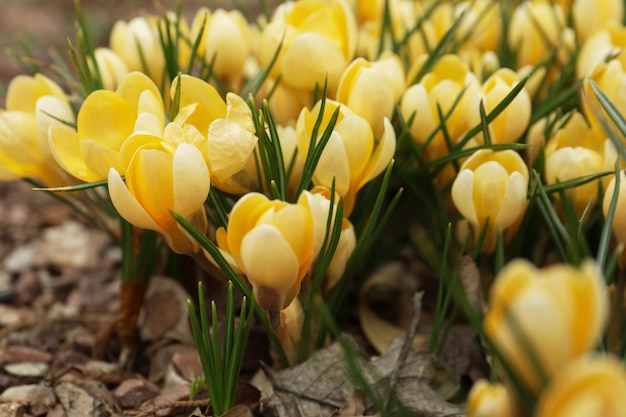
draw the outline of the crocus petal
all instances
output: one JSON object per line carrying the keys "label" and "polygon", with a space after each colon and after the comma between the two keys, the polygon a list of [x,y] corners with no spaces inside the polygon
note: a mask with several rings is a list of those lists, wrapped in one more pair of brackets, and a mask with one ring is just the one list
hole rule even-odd
{"label": "crocus petal", "polygon": [[459,172],[452,186],[451,193],[452,199],[456,208],[461,214],[465,218],[472,224],[478,224],[478,220],[476,210],[474,203],[474,190],[473,186],[474,178],[474,173],[470,169],[466,169]]}
{"label": "crocus petal", "polygon": [[48,140],[50,126],[54,125],[65,124],[61,122],[73,123],[75,118],[69,103],[64,100],[54,96],[43,96],[37,102],[35,112],[38,142],[41,151],[47,158],[51,157]]}
{"label": "crocus petal", "polygon": [[147,212],[129,191],[126,185],[117,171],[111,167],[108,177],[108,188],[112,203],[116,209],[125,220],[138,227],[149,230],[153,230],[162,233],[162,230]]}
{"label": "crocus petal", "polygon": [[172,168],[174,197],[174,210],[183,216],[188,217],[193,213],[201,209],[208,195],[210,187],[210,179],[209,172],[201,152],[194,146],[190,144],[181,144],[177,148],[174,154],[173,164]]}
{"label": "crocus petal", "polygon": [[326,37],[316,33],[304,33],[297,37],[285,54],[283,60],[283,80],[288,84],[296,88],[311,90],[317,84],[322,86],[327,76],[329,89],[334,90],[337,86],[343,71],[347,65],[346,59],[333,41]]}
{"label": "crocus petal", "polygon": [[388,167],[396,151],[396,137],[394,129],[389,120],[385,117],[384,122],[384,129],[383,134],[372,155],[368,166],[363,175],[358,187],[360,189],[363,185],[379,175],[381,173]]}
{"label": "crocus petal", "polygon": [[342,139],[338,133],[333,132],[330,137],[322,153],[314,173],[314,179],[317,184],[322,185],[328,188],[332,188],[333,178],[335,181],[335,191],[340,195],[345,195],[348,191],[350,184],[350,168],[348,162],[348,158],[343,143]]}
{"label": "crocus petal", "polygon": [[91,170],[86,164],[81,153],[80,141],[77,132],[73,129],[64,125],[59,125],[50,127],[49,138],[50,149],[54,158],[63,169],[75,177],[86,182],[92,182],[102,180],[104,178]]}
{"label": "crocus petal", "polygon": [[155,135],[146,133],[135,133],[125,140],[119,152],[119,155],[121,166],[120,172],[126,172],[126,171],[136,152],[141,148],[148,146],[154,148],[161,146],[162,139],[159,135]]}
{"label": "crocus petal", "polygon": [[495,222],[495,218],[499,212],[509,179],[508,173],[497,161],[488,161],[475,169],[473,185],[474,189],[474,204],[477,215],[483,224],[489,217],[489,223],[492,227]]}
{"label": "crocus petal", "polygon": [[21,111],[32,114],[35,113],[36,104],[39,99],[44,96],[53,96],[61,99],[67,102],[66,95],[58,85],[46,77],[40,74],[36,74],[32,77],[25,75],[19,75],[14,78],[8,86],[6,100],[6,109],[9,111]]}
{"label": "crocus petal", "polygon": [[4,154],[4,158],[3,165],[10,170],[17,173],[21,173],[21,176],[30,176],[37,172],[38,165],[44,162],[42,153],[36,135],[35,116],[31,114],[19,111],[8,111],[0,114],[0,153]]}
{"label": "crocus petal", "polygon": [[245,168],[249,159],[254,151],[258,138],[238,124],[224,119],[219,119],[211,123],[208,133],[207,142],[207,155],[212,174],[216,176],[221,182],[225,181],[233,175]]}
{"label": "crocus petal", "polygon": [[[277,290],[280,296],[276,303],[277,311],[285,307],[285,293],[295,284],[298,278],[299,268],[298,258],[284,236],[274,227],[270,225],[259,225],[245,235],[241,243],[241,258],[243,262],[242,266],[253,286],[267,287]],[[268,265],[273,265],[273,268],[268,268]]]}
{"label": "crocus petal", "polygon": [[163,129],[164,127],[162,121],[158,117],[151,113],[140,113],[137,118],[133,129],[134,133],[145,133],[157,136],[161,136],[163,133]]}
{"label": "crocus petal", "polygon": [[181,79],[180,109],[188,105],[197,103],[197,107],[193,113],[187,118],[187,122],[193,124],[202,132],[207,132],[210,124],[216,119],[226,117],[226,104],[222,99],[216,89],[201,79],[186,75],[183,75],[174,79],[171,88],[171,97],[174,98],[179,78]]}
{"label": "crocus petal", "polygon": [[101,145],[117,151],[125,139],[132,133],[137,115],[136,111],[120,96],[116,93],[104,90],[97,90],[89,95],[84,102],[78,115],[77,125],[80,138],[90,139],[99,142]]}
{"label": "crocus petal", "polygon": [[334,129],[341,137],[347,158],[350,174],[350,183],[358,182],[371,157],[374,146],[374,140],[372,131],[368,122],[364,118],[354,115],[346,117],[337,124]]}
{"label": "crocus petal", "polygon": [[[122,80],[116,91],[134,110],[135,114],[145,112],[150,112],[156,115],[161,111],[163,114],[163,103],[159,89],[151,79],[145,74],[141,72],[135,71],[127,74]],[[163,119],[164,122],[164,114]]]}
{"label": "crocus petal", "polygon": [[520,216],[526,210],[527,181],[522,174],[518,172],[515,172],[511,174],[504,196],[502,198],[500,207],[497,215],[494,220],[493,225],[498,228],[504,229],[512,225]]}
{"label": "crocus petal", "polygon": [[270,203],[269,200],[264,194],[253,192],[245,195],[238,200],[231,210],[228,227],[228,245],[231,253],[237,262],[241,265],[240,246],[244,236],[251,226],[255,224],[258,217],[251,217],[251,212]]}
{"label": "crocus petal", "polygon": [[252,120],[252,114],[250,108],[243,98],[236,94],[229,92],[226,97],[227,109],[227,120],[238,124],[253,134],[255,130],[254,124]]}
{"label": "crocus petal", "polygon": [[81,157],[92,172],[93,172],[101,179],[105,179],[110,168],[114,168],[119,171],[125,173],[124,167],[122,165],[119,153],[109,148],[94,140],[81,140],[80,145]]}
{"label": "crocus petal", "polygon": [[[276,211],[272,211],[273,215],[272,223],[281,233],[288,242],[296,256],[300,261],[300,268],[298,277],[302,277],[305,271],[301,268],[304,266],[308,267],[311,258],[314,241],[310,237],[314,231],[310,212],[304,205],[288,205]],[[259,223],[264,222],[260,218]],[[299,231],[299,233],[294,232]]]}
{"label": "crocus petal", "polygon": [[176,228],[175,221],[168,211],[175,209],[174,204],[172,170],[172,155],[159,148],[146,147],[137,151],[128,168],[126,179],[126,183],[131,193],[166,234],[172,234]]}

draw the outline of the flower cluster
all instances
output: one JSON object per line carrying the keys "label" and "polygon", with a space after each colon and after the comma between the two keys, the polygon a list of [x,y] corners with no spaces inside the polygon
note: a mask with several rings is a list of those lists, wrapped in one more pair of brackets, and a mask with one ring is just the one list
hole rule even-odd
{"label": "flower cluster", "polygon": [[93,201],[106,201],[121,224],[158,233],[173,252],[190,256],[208,269],[212,263],[238,276],[273,323],[282,342],[293,358],[316,296],[329,298],[335,312],[356,278],[395,254],[412,239],[411,230],[418,223],[445,259],[421,259],[431,266],[437,262],[454,264],[468,252],[480,264],[485,277],[497,275],[482,328],[491,343],[504,385],[476,384],[468,400],[468,415],[566,415],[572,406],[590,415],[623,415],[624,372],[617,359],[592,354],[609,321],[606,281],[621,273],[626,263],[622,250],[626,244],[626,175],[613,175],[624,166],[626,127],[626,31],[622,0],[529,0],[523,1],[289,0],[249,22],[240,11],[200,8],[190,22],[174,11],[115,22],[107,47],[92,47],[85,26],[80,24],[74,62],[82,90],[66,74],[23,76],[16,77],[7,88],[6,109],[0,112],[0,181],[27,178],[54,191],[74,191],[80,205],[96,211]]}
{"label": "flower cluster", "polygon": [[492,289],[488,310],[484,322],[486,336],[490,338],[502,362],[508,366],[504,377],[505,385],[489,384],[484,380],[474,386],[469,397],[468,416],[523,416],[531,415],[513,384],[518,384],[524,394],[534,399],[536,406],[533,416],[566,416],[573,410],[590,415],[617,416],[625,414],[626,408],[620,398],[626,393],[626,369],[615,357],[592,353],[605,329],[608,313],[607,291],[597,266],[592,260],[586,260],[578,269],[565,264],[553,265],[539,270],[526,260],[512,260],[501,273]]}

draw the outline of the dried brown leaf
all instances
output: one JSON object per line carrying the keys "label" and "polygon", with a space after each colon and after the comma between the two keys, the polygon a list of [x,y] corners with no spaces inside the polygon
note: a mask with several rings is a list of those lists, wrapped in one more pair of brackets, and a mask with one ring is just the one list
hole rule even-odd
{"label": "dried brown leaf", "polygon": [[[324,417],[348,408],[347,404],[358,391],[350,379],[344,356],[346,352],[338,342],[313,355],[306,363],[277,372],[265,368],[266,380],[257,386],[261,392],[261,413],[267,417]],[[431,354],[412,350],[401,370],[395,392],[411,413],[423,416],[441,416],[460,412],[460,407],[447,402],[442,397],[438,391],[449,391],[451,386],[458,387],[458,378],[454,375]],[[376,392],[383,393],[389,385],[389,379],[398,360],[402,344],[401,340],[392,345],[385,355],[374,359],[369,365],[363,361],[359,362],[361,371],[367,382]]]}

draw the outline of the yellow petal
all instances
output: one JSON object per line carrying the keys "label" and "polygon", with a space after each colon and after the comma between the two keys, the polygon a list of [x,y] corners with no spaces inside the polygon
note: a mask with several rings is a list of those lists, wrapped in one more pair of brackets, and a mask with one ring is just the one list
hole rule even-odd
{"label": "yellow petal", "polygon": [[276,296],[268,300],[263,297],[259,297],[265,301],[263,307],[270,310],[279,311],[286,307],[291,301],[287,299],[287,294],[298,280],[299,263],[297,257],[281,232],[271,225],[260,225],[251,230],[243,239],[241,245],[241,252],[242,266],[256,293],[258,287],[273,289]]}
{"label": "yellow petal", "polygon": [[128,168],[126,175],[126,183],[129,190],[139,203],[168,236],[177,231],[175,221],[170,215],[169,210],[175,210],[172,171],[172,155],[158,148],[145,147],[137,151]]}
{"label": "yellow petal", "polygon": [[[205,133],[213,120],[226,117],[226,104],[222,99],[217,91],[210,85],[201,79],[187,75],[182,75],[181,80],[180,109],[193,103],[198,105],[192,114],[188,117],[187,122],[195,125],[201,133]],[[171,90],[171,97],[174,98],[179,78],[178,76],[172,83]]]}
{"label": "yellow petal", "polygon": [[119,155],[121,167],[120,172],[125,173],[135,154],[138,150],[149,145],[148,147],[156,148],[160,147],[162,140],[161,136],[144,133],[135,133],[125,140],[119,152]]}
{"label": "yellow petal", "polygon": [[50,127],[49,139],[50,149],[54,158],[63,169],[75,177],[87,182],[92,182],[101,180],[105,178],[92,171],[86,164],[81,153],[81,147],[79,137],[75,130],[65,125],[59,125]]}
{"label": "yellow petal", "polygon": [[147,212],[129,191],[126,185],[117,171],[111,167],[108,177],[108,188],[111,200],[116,209],[121,216],[130,223],[138,227],[149,230],[153,230],[162,233],[161,229]]}
{"label": "yellow petal", "polygon": [[314,173],[314,180],[317,185],[322,185],[328,188],[332,188],[333,178],[335,181],[335,190],[338,194],[343,196],[347,193],[350,186],[350,169],[348,161],[348,157],[339,133],[333,132],[330,137],[322,153]]}
{"label": "yellow petal", "polygon": [[87,167],[101,179],[106,178],[110,168],[114,168],[120,172],[125,173],[119,153],[107,147],[101,145],[100,143],[93,140],[81,140],[79,145],[80,147],[81,156]]}
{"label": "yellow petal", "polygon": [[35,113],[37,100],[45,96],[54,96],[67,102],[66,96],[60,87],[55,83],[39,73],[32,77],[24,75],[18,75],[12,80],[7,89],[6,104],[6,109],[10,111],[22,111],[33,114]]}
{"label": "yellow petal", "polygon": [[253,124],[251,110],[247,103],[239,95],[229,92],[226,97],[227,109],[227,120],[238,124],[251,133],[255,132],[254,122]]}
{"label": "yellow petal", "polygon": [[174,198],[174,210],[183,216],[188,218],[192,213],[201,209],[208,196],[210,188],[210,179],[209,172],[201,152],[193,145],[183,143],[177,147],[174,156],[172,169]]}
{"label": "yellow petal", "polygon": [[283,80],[292,87],[308,90],[314,89],[316,83],[322,87],[327,76],[329,90],[334,91],[338,85],[341,75],[347,64],[346,58],[336,44],[326,37],[315,33],[304,33],[296,38],[292,45],[285,53],[282,68]]}
{"label": "yellow petal", "polygon": [[507,186],[509,177],[505,169],[498,163],[494,161],[489,161],[479,166],[474,172],[474,182],[473,180],[475,210],[481,224],[483,224],[488,217],[490,225],[493,226],[497,215],[500,209]]}
{"label": "yellow petal", "polygon": [[369,181],[376,177],[386,169],[394,155],[396,150],[396,137],[394,129],[389,120],[385,117],[383,134],[372,155],[368,165],[357,188],[359,189]]}
{"label": "yellow petal", "polygon": [[[261,207],[265,207],[269,204],[269,200],[265,195],[254,192],[245,195],[236,202],[231,211],[228,226],[228,245],[231,253],[237,262],[241,265],[240,247],[244,236],[254,225],[258,217],[251,216],[252,212],[257,210]],[[263,213],[258,213],[259,216]]]}
{"label": "yellow petal", "polygon": [[84,139],[90,139],[97,142],[107,148],[117,151],[125,139],[132,133],[137,115],[136,111],[121,97],[117,94],[113,92],[103,90],[99,90],[92,93],[87,97],[80,110],[77,121],[79,138]]}
{"label": "yellow petal", "polygon": [[510,226],[525,212],[527,204],[526,196],[528,191],[528,181],[523,175],[518,172],[514,172],[509,178],[505,193],[503,195],[498,213],[493,221],[494,228],[495,227],[504,229]]}
{"label": "yellow petal", "polygon": [[38,141],[40,149],[47,159],[51,157],[48,140],[50,126],[65,124],[61,122],[73,123],[75,119],[74,114],[69,104],[65,100],[52,96],[44,96],[37,101],[35,113]]}
{"label": "yellow petal", "polygon": [[354,115],[346,117],[337,124],[334,129],[341,137],[350,172],[350,183],[358,183],[372,155],[374,144],[374,139],[371,127],[365,119],[359,116]]}
{"label": "yellow petal", "polygon": [[451,195],[454,205],[464,218],[474,225],[478,225],[478,219],[474,202],[474,189],[473,185],[474,179],[474,173],[469,169],[463,169],[457,176],[452,186]]}
{"label": "yellow petal", "polygon": [[146,111],[163,109],[163,102],[161,97],[161,93],[159,89],[152,79],[142,72],[134,71],[127,74],[122,80],[116,91],[122,97],[139,113]]}
{"label": "yellow petal", "polygon": [[212,174],[216,176],[219,181],[225,181],[233,175],[245,168],[249,159],[254,151],[258,138],[238,124],[224,119],[218,119],[213,122],[208,130],[207,145],[207,155]]}
{"label": "yellow petal", "polygon": [[303,205],[297,205],[291,204],[274,212],[273,220],[273,224],[283,235],[288,242],[299,261],[300,272],[299,277],[303,276],[311,258],[313,246],[313,235],[314,231],[312,221],[311,212]]}
{"label": "yellow petal", "polygon": [[19,111],[7,111],[0,114],[0,154],[4,156],[3,161],[3,165],[8,169],[23,176],[32,176],[37,173],[39,165],[45,163],[37,137],[35,115]]}

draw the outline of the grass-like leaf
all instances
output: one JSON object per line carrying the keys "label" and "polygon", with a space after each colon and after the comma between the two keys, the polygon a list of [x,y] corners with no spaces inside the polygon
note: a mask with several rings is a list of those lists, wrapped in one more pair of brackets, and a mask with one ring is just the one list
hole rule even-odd
{"label": "grass-like leaf", "polygon": [[[180,225],[204,248],[215,261],[218,266],[224,273],[229,280],[233,282],[239,291],[250,300],[254,300],[254,295],[248,286],[241,277],[237,274],[226,260],[215,243],[211,241],[208,237],[181,215],[172,211],[171,214]],[[289,362],[285,353],[276,335],[265,311],[260,308],[256,302],[252,302],[253,309],[257,317],[267,330],[267,333],[273,348],[276,350],[279,360],[284,367],[288,366]]]}

